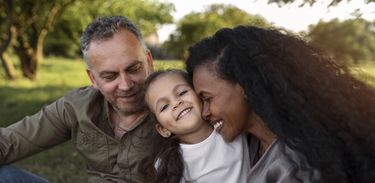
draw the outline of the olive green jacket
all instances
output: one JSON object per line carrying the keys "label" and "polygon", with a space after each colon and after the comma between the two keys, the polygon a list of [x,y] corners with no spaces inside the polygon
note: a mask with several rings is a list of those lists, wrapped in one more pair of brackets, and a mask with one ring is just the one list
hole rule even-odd
{"label": "olive green jacket", "polygon": [[87,87],[71,91],[61,98],[44,108],[34,115],[26,117],[20,121],[6,128],[0,128],[0,165],[11,163],[45,150],[53,146],[69,140],[72,140],[77,150],[85,159],[87,164],[88,182],[149,182],[145,177],[139,163],[146,158],[151,152],[151,137],[155,131],[150,117],[146,116],[139,121],[136,126],[127,133],[119,140],[115,139],[111,124],[108,118],[108,104],[101,93],[91,87]]}

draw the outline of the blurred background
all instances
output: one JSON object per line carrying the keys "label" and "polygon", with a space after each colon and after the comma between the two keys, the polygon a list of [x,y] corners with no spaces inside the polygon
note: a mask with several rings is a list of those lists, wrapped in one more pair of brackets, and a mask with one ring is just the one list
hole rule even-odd
{"label": "blurred background", "polygon": [[[157,69],[174,68],[184,69],[184,60],[187,55],[187,48],[192,44],[224,27],[231,27],[242,24],[282,29],[289,34],[298,36],[324,51],[328,55],[336,58],[337,62],[347,65],[355,76],[375,87],[375,0],[214,0],[158,0],[14,0],[0,0],[0,126],[5,127],[21,119],[26,115],[35,113],[43,106],[64,95],[68,90],[89,84],[79,46],[80,37],[85,27],[97,17],[108,15],[125,15],[140,27],[148,47],[152,51]],[[84,162],[78,153],[74,151],[73,145],[68,142],[16,163],[17,166],[45,177],[53,182],[87,182]]]}

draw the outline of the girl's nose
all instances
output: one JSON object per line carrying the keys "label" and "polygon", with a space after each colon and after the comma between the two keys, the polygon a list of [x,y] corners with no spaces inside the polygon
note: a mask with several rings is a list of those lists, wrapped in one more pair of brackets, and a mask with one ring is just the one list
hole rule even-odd
{"label": "girl's nose", "polygon": [[182,100],[178,100],[175,105],[174,104],[172,111],[173,109],[173,111],[177,109],[177,107],[183,103],[183,101]]}

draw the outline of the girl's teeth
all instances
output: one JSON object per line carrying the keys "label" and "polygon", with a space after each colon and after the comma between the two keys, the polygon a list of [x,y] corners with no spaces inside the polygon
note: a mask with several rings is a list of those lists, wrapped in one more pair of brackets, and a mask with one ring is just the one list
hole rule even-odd
{"label": "girl's teeth", "polygon": [[191,109],[188,109],[184,110],[178,118],[179,120],[181,118],[189,112],[190,112]]}

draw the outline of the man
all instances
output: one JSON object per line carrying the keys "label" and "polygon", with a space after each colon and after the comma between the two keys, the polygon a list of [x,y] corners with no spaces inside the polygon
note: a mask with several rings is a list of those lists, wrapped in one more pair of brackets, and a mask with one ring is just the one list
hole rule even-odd
{"label": "man", "polygon": [[[92,87],[86,87],[71,91],[61,98],[44,108],[36,114],[26,118],[6,128],[0,128],[0,164],[5,165],[47,149],[68,140],[72,140],[77,150],[82,154],[86,161],[89,182],[148,182],[140,169],[140,164],[149,154],[152,141],[149,137],[154,131],[144,106],[142,92],[144,80],[153,70],[153,60],[150,52],[146,47],[139,29],[125,17],[117,16],[98,18],[88,26],[81,39],[81,48],[87,67],[87,73],[92,83]],[[19,174],[15,178],[20,178],[26,172],[14,171],[14,167],[5,166],[0,171],[0,176],[6,174],[9,178],[9,169]],[[26,182],[32,182],[27,172],[27,178]]]}

